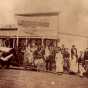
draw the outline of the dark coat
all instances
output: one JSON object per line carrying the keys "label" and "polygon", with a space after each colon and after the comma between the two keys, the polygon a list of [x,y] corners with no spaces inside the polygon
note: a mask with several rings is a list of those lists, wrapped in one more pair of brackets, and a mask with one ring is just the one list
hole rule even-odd
{"label": "dark coat", "polygon": [[84,60],[88,60],[88,51],[85,51],[84,54]]}
{"label": "dark coat", "polygon": [[[77,56],[75,57],[78,58],[77,49],[75,48],[71,48],[71,58],[73,58],[73,56]],[[75,51],[75,52],[74,53],[74,51]]]}

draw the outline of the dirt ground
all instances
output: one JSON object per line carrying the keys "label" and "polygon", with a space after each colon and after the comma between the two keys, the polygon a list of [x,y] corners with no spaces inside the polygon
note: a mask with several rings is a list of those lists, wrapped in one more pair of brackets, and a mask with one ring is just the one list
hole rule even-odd
{"label": "dirt ground", "polygon": [[60,75],[50,73],[42,72],[27,71],[21,70],[7,69],[8,70],[4,69],[2,70],[1,68],[0,70],[0,88],[88,88],[88,78],[81,78],[78,76],[70,75],[66,74]]}

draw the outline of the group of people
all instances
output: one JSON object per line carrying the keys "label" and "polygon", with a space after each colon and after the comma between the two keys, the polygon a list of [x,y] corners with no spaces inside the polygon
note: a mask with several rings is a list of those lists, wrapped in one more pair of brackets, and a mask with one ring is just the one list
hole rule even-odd
{"label": "group of people", "polygon": [[[44,46],[40,44],[38,45],[37,45],[33,43],[32,45],[30,44],[29,43],[24,52],[24,59],[23,64],[25,68],[25,69],[30,66],[31,67],[33,67],[37,69],[37,71],[47,71],[54,72],[58,74],[68,73],[71,74],[79,74],[80,77],[83,77],[84,75],[84,73],[88,73],[88,49],[87,47],[85,51],[80,51],[79,53],[75,45],[72,45],[71,49],[65,48],[65,46],[63,45],[60,47],[52,45],[48,45]],[[4,52],[3,49],[2,50],[3,52],[0,52],[0,62],[3,68],[4,65],[7,65],[8,68],[9,64],[9,63],[11,59],[8,58],[12,58],[13,52],[12,54],[12,50],[14,52],[12,48],[8,53],[7,53],[6,49],[8,48],[4,48]]]}
{"label": "group of people", "polygon": [[62,74],[66,72],[66,73],[75,74],[79,74],[80,77],[83,77],[84,73],[86,73],[88,70],[88,47],[84,52],[82,51],[81,50],[79,56],[78,53],[77,49],[75,45],[72,45],[72,48],[70,49],[64,47],[64,45],[61,46],[63,47],[59,47],[49,46],[44,47],[41,45],[36,46],[35,44],[31,46],[29,44],[25,51],[24,56],[24,67],[26,68],[27,65],[32,65],[37,67],[37,71],[42,71],[40,70],[49,71],[54,71],[58,74]]}

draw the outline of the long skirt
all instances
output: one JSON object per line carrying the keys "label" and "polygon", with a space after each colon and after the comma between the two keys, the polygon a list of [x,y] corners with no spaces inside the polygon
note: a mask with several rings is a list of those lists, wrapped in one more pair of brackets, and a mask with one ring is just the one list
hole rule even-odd
{"label": "long skirt", "polygon": [[30,55],[25,55],[24,58],[24,65],[28,65],[33,64],[34,59],[32,54],[28,54]]}
{"label": "long skirt", "polygon": [[59,54],[56,58],[56,72],[63,72],[63,58],[60,54],[60,57]]}
{"label": "long skirt", "polygon": [[84,75],[82,74],[86,72],[83,66],[82,67],[82,63],[79,63],[79,75],[82,76]]}
{"label": "long skirt", "polygon": [[36,67],[37,65],[37,71],[42,71],[40,70],[44,71],[45,69],[45,64],[43,58],[38,58],[40,59],[35,59],[34,63]]}
{"label": "long skirt", "polygon": [[69,58],[64,58],[64,70],[69,71],[69,66],[70,68],[69,63]]}
{"label": "long skirt", "polygon": [[77,59],[74,55],[70,62],[70,72],[77,73],[78,71],[78,64],[76,59]]}

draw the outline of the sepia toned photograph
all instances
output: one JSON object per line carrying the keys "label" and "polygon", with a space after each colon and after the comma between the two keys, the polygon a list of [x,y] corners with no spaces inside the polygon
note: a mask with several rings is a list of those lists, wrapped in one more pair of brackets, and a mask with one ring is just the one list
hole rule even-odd
{"label": "sepia toned photograph", "polygon": [[0,0],[0,88],[88,88],[88,0]]}

